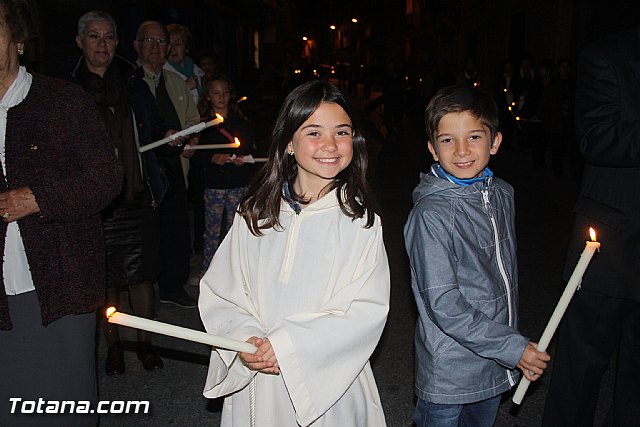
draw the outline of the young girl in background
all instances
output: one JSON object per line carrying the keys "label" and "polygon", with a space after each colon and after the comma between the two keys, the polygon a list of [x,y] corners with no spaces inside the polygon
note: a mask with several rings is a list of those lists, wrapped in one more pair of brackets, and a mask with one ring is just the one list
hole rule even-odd
{"label": "young girl in background", "polygon": [[201,283],[199,307],[207,332],[249,342],[258,347],[254,355],[216,349],[212,352],[204,396],[212,398],[226,395],[222,417],[222,426],[272,425],[277,426],[385,426],[385,420],[369,359],[379,340],[387,317],[389,297],[389,271],[376,204],[365,180],[367,164],[365,142],[352,105],[338,89],[320,80],[307,83],[292,91],[283,104],[273,131],[268,161],[252,182],[242,201],[230,233],[222,243]]}
{"label": "young girl in background", "polygon": [[217,126],[208,128],[202,132],[199,144],[226,144],[233,143],[236,136],[241,142],[240,148],[208,150],[197,150],[190,160],[196,172],[200,174],[204,190],[204,225],[202,274],[191,280],[197,284],[206,270],[222,239],[231,225],[240,200],[250,179],[250,170],[243,160],[243,156],[251,151],[254,144],[254,136],[250,124],[237,106],[237,99],[233,85],[224,75],[217,75],[205,81],[205,88],[198,105],[203,120],[210,121],[219,114],[224,118],[224,122]]}

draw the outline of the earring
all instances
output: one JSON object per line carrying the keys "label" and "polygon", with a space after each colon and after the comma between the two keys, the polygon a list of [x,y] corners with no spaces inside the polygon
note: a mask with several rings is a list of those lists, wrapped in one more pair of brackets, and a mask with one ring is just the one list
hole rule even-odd
{"label": "earring", "polygon": [[18,44],[17,46],[18,50],[18,54],[21,55],[25,54],[24,53],[24,45],[22,44]]}
{"label": "earring", "polygon": [[292,150],[287,153],[291,156],[295,155],[294,154],[294,151]]}

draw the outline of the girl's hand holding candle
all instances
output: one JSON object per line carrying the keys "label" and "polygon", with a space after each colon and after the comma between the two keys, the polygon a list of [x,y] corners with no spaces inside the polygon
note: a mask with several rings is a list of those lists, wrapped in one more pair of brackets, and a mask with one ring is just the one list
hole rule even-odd
{"label": "girl's hand holding candle", "polygon": [[169,336],[210,345],[216,347],[238,352],[253,353],[258,349],[255,346],[249,343],[219,336],[212,335],[207,333],[139,317],[117,312],[115,307],[109,307],[106,312],[108,322]]}
{"label": "girl's hand holding candle", "polygon": [[[537,346],[538,351],[545,352],[576,290],[580,285],[583,276],[595,252],[600,249],[600,243],[596,241],[596,234],[594,229],[590,228],[590,236],[593,241],[587,241],[586,245],[557,305],[543,333]],[[512,399],[513,403],[520,404],[528,388],[530,381],[523,376]]]}

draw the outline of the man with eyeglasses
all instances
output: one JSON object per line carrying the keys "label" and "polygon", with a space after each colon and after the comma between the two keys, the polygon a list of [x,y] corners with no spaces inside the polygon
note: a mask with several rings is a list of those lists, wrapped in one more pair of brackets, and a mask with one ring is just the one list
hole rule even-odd
{"label": "man with eyeglasses", "polygon": [[[186,308],[196,308],[196,301],[183,289],[188,280],[190,269],[190,233],[184,163],[196,150],[183,151],[181,146],[175,147],[165,145],[155,150],[170,183],[169,190],[159,209],[161,246],[161,259],[162,269],[158,279],[160,302],[169,303]],[[180,76],[163,68],[170,50],[169,35],[165,26],[155,21],[144,21],[138,29],[134,46],[138,54],[137,62],[141,67],[144,79],[153,93],[160,113],[167,127],[173,129],[184,129],[200,122],[199,114],[189,89]]]}

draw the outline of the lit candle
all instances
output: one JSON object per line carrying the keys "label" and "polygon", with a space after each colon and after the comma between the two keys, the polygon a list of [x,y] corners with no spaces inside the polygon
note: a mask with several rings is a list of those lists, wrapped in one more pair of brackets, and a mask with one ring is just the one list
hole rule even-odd
{"label": "lit candle", "polygon": [[[174,140],[180,137],[187,136],[195,133],[200,132],[209,127],[216,125],[223,122],[224,120],[222,116],[216,113],[216,118],[210,121],[206,122],[201,122],[188,128],[181,131],[175,133],[167,137],[149,144],[143,146],[139,148],[139,152],[142,153],[147,151],[158,147]],[[187,147],[191,147],[189,144]]]}
{"label": "lit candle", "polygon": [[[596,241],[596,234],[594,229],[590,228],[590,236],[593,241],[587,241],[586,245],[557,305],[541,337],[537,346],[538,350],[544,352],[547,348],[568,306],[576,290],[580,285],[584,274],[594,254],[599,249],[601,244]],[[517,404],[520,404],[531,382],[523,376],[513,396],[512,401]]]}
{"label": "lit candle", "polygon": [[221,144],[211,144],[193,145],[189,145],[185,146],[184,150],[211,150],[220,149],[237,148],[241,146],[240,141],[236,136],[234,139],[235,143]]}
{"label": "lit candle", "polygon": [[[253,163],[258,163],[267,162],[268,158],[255,158],[250,154],[242,156],[241,157],[244,163],[255,164]],[[237,159],[235,158],[239,157],[234,154],[229,158],[232,160]]]}
{"label": "lit candle", "polygon": [[117,311],[115,307],[109,307],[106,312],[109,323],[113,323],[133,328],[187,340],[238,352],[253,353],[258,349],[249,343],[219,336],[212,335],[207,333],[139,317],[126,314]]}

